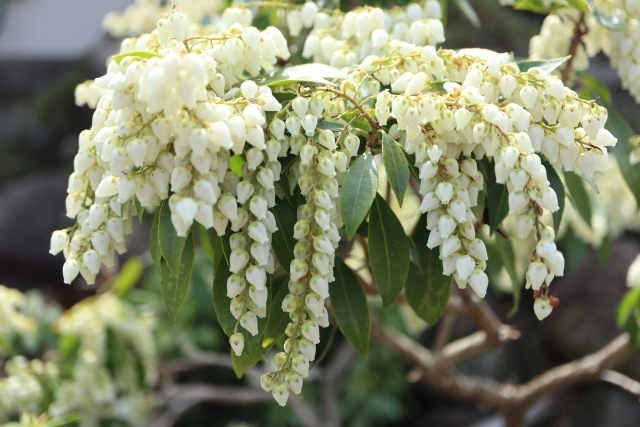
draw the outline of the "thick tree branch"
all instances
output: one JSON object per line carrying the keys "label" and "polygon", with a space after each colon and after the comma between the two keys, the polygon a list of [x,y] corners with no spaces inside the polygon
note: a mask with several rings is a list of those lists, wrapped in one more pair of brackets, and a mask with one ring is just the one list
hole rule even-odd
{"label": "thick tree branch", "polygon": [[501,384],[491,379],[466,376],[438,371],[433,367],[453,366],[452,360],[464,360],[460,355],[480,354],[478,347],[485,345],[481,335],[477,333],[450,344],[461,347],[456,351],[451,350],[448,358],[442,355],[440,361],[430,351],[394,329],[374,323],[372,333],[373,337],[412,364],[422,370],[422,381],[438,388],[456,398],[463,400],[478,400],[506,413],[520,413],[543,396],[555,393],[573,385],[598,379],[604,370],[612,368],[625,360],[632,354],[628,334],[622,334],[600,350],[575,361],[551,369],[523,385]]}

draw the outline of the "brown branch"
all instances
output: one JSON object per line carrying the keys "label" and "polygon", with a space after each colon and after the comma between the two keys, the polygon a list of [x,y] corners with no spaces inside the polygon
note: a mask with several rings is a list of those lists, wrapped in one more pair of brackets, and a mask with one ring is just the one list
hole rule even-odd
{"label": "brown branch", "polygon": [[339,380],[345,373],[357,354],[355,349],[349,342],[344,340],[323,373],[321,386],[322,402],[325,415],[324,427],[341,427],[340,406],[337,389]]}
{"label": "brown branch", "polygon": [[549,370],[523,385],[502,384],[490,379],[448,373],[434,368],[449,367],[471,355],[480,354],[482,348],[490,349],[479,333],[450,344],[446,348],[453,345],[459,346],[458,351],[448,350],[449,357],[444,356],[444,348],[439,358],[427,349],[394,329],[373,323],[372,337],[414,365],[422,370],[422,381],[438,388],[458,399],[480,401],[502,411],[508,415],[514,413],[520,414],[542,396],[555,393],[573,385],[598,379],[603,371],[612,368],[628,358],[632,353],[629,343],[629,337],[626,333],[621,335],[597,352],[574,361]]}
{"label": "brown branch", "polygon": [[611,370],[604,370],[601,374],[600,378],[601,380],[617,386],[628,392],[637,396],[640,396],[640,382],[637,381],[618,372]]}
{"label": "brown branch", "polygon": [[581,13],[575,27],[573,36],[568,53],[570,57],[561,71],[561,79],[563,82],[567,82],[571,76],[573,65],[578,48],[581,43],[583,36],[587,34],[588,30],[585,24],[585,20],[586,16],[584,13]]}

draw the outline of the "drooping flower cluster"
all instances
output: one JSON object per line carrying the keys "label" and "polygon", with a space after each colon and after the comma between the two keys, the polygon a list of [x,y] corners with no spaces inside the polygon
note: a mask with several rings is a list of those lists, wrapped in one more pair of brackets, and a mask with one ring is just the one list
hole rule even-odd
{"label": "drooping flower cluster", "polygon": [[41,408],[41,402],[44,397],[45,393],[42,382],[46,380],[55,380],[58,376],[58,368],[54,363],[50,362],[45,363],[38,359],[28,360],[23,356],[17,356],[6,362],[4,369],[7,376],[4,378],[0,378],[0,421],[7,420],[11,416],[19,415],[25,412],[40,412]]}
{"label": "drooping flower cluster", "polygon": [[[544,210],[557,211],[558,201],[539,153],[555,167],[591,176],[607,162],[607,147],[617,142],[603,127],[608,113],[594,102],[582,100],[559,80],[538,68],[520,70],[507,55],[437,49],[433,46],[444,41],[439,2],[430,0],[401,9],[359,8],[345,14],[321,11],[314,2],[286,7],[290,35],[309,29],[302,56],[337,68],[328,80],[307,76],[270,87],[253,78],[291,56],[284,36],[273,26],[261,31],[251,26],[250,4],[232,6],[222,13],[223,29],[214,31],[210,25],[191,24],[186,15],[175,9],[159,20],[155,31],[122,41],[121,53],[111,59],[105,76],[77,87],[77,101],[96,107],[91,129],[82,132],[68,190],[67,215],[78,220],[75,226],[52,234],[51,253],[65,253],[64,280],[69,284],[79,273],[92,284],[102,264],[113,265],[114,252],[123,252],[136,206],[151,210],[166,202],[177,236],[187,236],[196,222],[220,236],[229,235],[229,275],[226,291],[235,325],[229,339],[235,355],[243,355],[247,335],[259,335],[259,320],[268,315],[269,277],[276,269],[271,236],[279,230],[272,209],[298,187],[306,202],[297,207],[292,265],[281,265],[291,278],[281,308],[290,315],[283,351],[275,355],[276,371],[263,375],[261,384],[283,406],[290,392],[299,393],[319,341],[319,328],[330,324],[326,306],[342,224],[340,189],[350,162],[362,149],[377,155],[383,131],[399,142],[419,169],[421,212],[427,213],[428,247],[439,250],[445,275],[453,275],[460,288],[468,285],[481,297],[487,291],[487,249],[476,234],[479,223],[473,211],[488,179],[508,186],[510,214],[515,215],[521,237],[534,233],[537,245],[527,272],[527,285],[535,289],[537,317],[546,318],[553,304],[547,293],[552,279],[564,273],[564,259],[555,246],[553,229],[540,221]],[[231,168],[232,155],[244,162],[241,170]],[[98,389],[100,399],[114,395],[109,387]],[[368,130],[354,124],[356,119],[367,122]]]}
{"label": "drooping flower cluster", "polygon": [[[36,332],[37,324],[35,320],[25,314],[24,310],[26,303],[25,296],[20,291],[0,285],[0,337],[4,340],[10,340],[13,334],[24,334]],[[3,347],[0,345],[0,354],[3,354]]]}
{"label": "drooping flower cluster", "polygon": [[[63,336],[74,337],[79,341],[72,377],[61,384],[49,409],[50,414],[55,417],[78,411],[81,415],[81,425],[87,426],[95,425],[104,416],[121,417],[130,421],[137,425],[143,425],[149,407],[144,390],[156,384],[157,378],[156,353],[153,332],[155,324],[154,316],[148,312],[137,312],[109,292],[96,297],[84,300],[73,307],[55,322],[55,330]],[[109,345],[118,347],[118,362],[111,361],[112,371],[108,366]]]}

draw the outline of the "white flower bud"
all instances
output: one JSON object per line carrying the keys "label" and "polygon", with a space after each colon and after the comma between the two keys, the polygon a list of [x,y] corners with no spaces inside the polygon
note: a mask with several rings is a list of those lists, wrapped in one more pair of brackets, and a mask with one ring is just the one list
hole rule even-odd
{"label": "white flower bud", "polygon": [[76,259],[71,258],[66,261],[63,266],[63,278],[65,284],[70,284],[78,275],[80,271],[80,267]]}
{"label": "white flower bud", "polygon": [[257,317],[254,313],[250,312],[246,312],[240,319],[240,325],[244,328],[254,336],[258,335],[258,322]]}
{"label": "white flower bud", "polygon": [[310,320],[308,320],[303,323],[301,327],[301,331],[304,337],[312,343],[314,344],[318,344],[320,340],[319,337],[319,329],[317,324]]}
{"label": "white flower bud", "polygon": [[509,214],[516,214],[522,211],[528,207],[529,201],[524,192],[520,191],[514,191],[509,193],[509,197],[508,201],[509,205]]}
{"label": "white flower bud", "polygon": [[167,24],[174,36],[178,42],[182,42],[185,38],[186,30],[187,32],[188,22],[187,17],[183,14],[174,11],[167,19],[168,23]]}
{"label": "white flower bud", "polygon": [[[286,406],[287,401],[289,397],[289,391],[286,385],[282,384],[278,384],[273,389],[272,394],[277,403],[282,407]],[[300,27],[303,22],[300,22]]]}
{"label": "white flower bud", "polygon": [[479,269],[475,269],[468,279],[468,283],[474,291],[480,298],[484,298],[486,294],[488,286],[488,277],[485,272]]}
{"label": "white flower bud", "polygon": [[530,283],[533,290],[536,291],[540,289],[546,278],[548,273],[548,268],[543,262],[537,261],[530,264],[526,274],[527,281]]}
{"label": "white flower bud", "polygon": [[471,275],[475,268],[475,262],[471,256],[467,255],[459,257],[456,261],[456,271],[460,279],[465,280]]}
{"label": "white flower bud", "polygon": [[304,129],[307,136],[313,136],[313,133],[314,135],[318,120],[314,115],[308,114],[301,120],[301,124]]}
{"label": "white flower bud", "polygon": [[436,209],[441,206],[441,202],[439,198],[435,192],[431,191],[425,195],[419,208],[420,212],[425,213]]}
{"label": "white flower bud", "polygon": [[251,286],[249,290],[249,294],[250,298],[258,308],[266,308],[267,301],[269,293],[268,289],[265,287],[259,289],[253,286]]}
{"label": "white flower bud", "polygon": [[539,320],[542,320],[550,315],[554,307],[551,306],[549,298],[545,297],[540,297],[535,300],[534,305],[534,311]]}
{"label": "white flower bud", "polygon": [[540,192],[536,199],[536,203],[540,206],[552,212],[556,212],[559,208],[557,196],[554,190],[550,187],[542,190]]}
{"label": "white flower bud", "polygon": [[69,242],[69,238],[68,233],[64,230],[60,230],[53,232],[51,237],[50,244],[50,254],[56,255],[64,250],[67,246]]}
{"label": "white flower bud", "polygon": [[117,194],[118,187],[117,186],[118,182],[118,178],[114,176],[106,176],[100,183],[98,187],[95,192],[96,196],[102,198],[108,198],[113,196]]}
{"label": "white flower bud", "polygon": [[456,252],[460,249],[461,245],[460,240],[455,236],[450,236],[449,238],[445,239],[442,245],[441,252],[442,257],[448,257]]}
{"label": "white flower bud", "polygon": [[444,204],[448,204],[453,196],[453,192],[454,188],[452,184],[448,182],[441,182],[436,186],[435,193],[439,200]]}
{"label": "white flower bud", "polygon": [[603,147],[611,147],[615,146],[617,142],[617,138],[616,138],[605,128],[600,129],[596,138],[593,142],[596,145]]}
{"label": "white flower bud", "polygon": [[229,339],[229,342],[236,356],[241,356],[244,348],[244,337],[242,333],[237,332],[237,333],[232,334]]}

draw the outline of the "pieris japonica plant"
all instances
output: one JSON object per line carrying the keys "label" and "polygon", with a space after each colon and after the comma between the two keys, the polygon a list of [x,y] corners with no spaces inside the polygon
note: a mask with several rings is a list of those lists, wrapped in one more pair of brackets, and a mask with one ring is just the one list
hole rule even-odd
{"label": "pieris japonica plant", "polygon": [[[510,55],[475,49],[454,51],[438,47],[445,41],[440,2],[429,0],[387,10],[362,6],[347,12],[320,9],[314,2],[296,4],[272,2],[240,3],[226,9],[213,21],[182,13],[183,1],[165,10],[152,31],[122,41],[120,52],[109,59],[105,75],[77,87],[76,102],[95,108],[91,126],[80,134],[66,201],[67,216],[76,220],[75,226],[52,233],[51,254],[64,253],[63,278],[69,284],[79,275],[92,285],[102,266],[113,267],[116,253],[124,253],[134,217],[154,212],[149,251],[162,278],[163,297],[170,316],[175,322],[190,283],[196,240],[214,263],[214,309],[231,346],[236,372],[242,373],[259,361],[275,346],[274,370],[261,376],[261,385],[283,406],[291,393],[300,393],[320,340],[320,329],[336,321],[347,339],[365,355],[369,345],[370,317],[363,287],[368,277],[335,253],[354,238],[367,257],[366,267],[386,307],[403,294],[418,315],[433,324],[444,313],[453,285],[484,297],[489,286],[487,241],[508,240],[508,233],[530,242],[524,283],[535,294],[534,311],[540,320],[548,316],[559,301],[550,293],[554,278],[564,274],[565,260],[555,243],[566,200],[561,171],[570,171],[590,180],[608,165],[609,150],[617,139],[606,127],[608,112],[599,101],[581,97],[553,73],[567,59],[515,61]],[[261,29],[252,26],[253,14],[262,7],[280,10],[280,21]],[[293,60],[288,40],[303,36],[301,55],[306,65],[286,66]],[[416,214],[417,225],[409,237],[397,215],[407,208]],[[339,253],[350,262],[347,249]]]}

